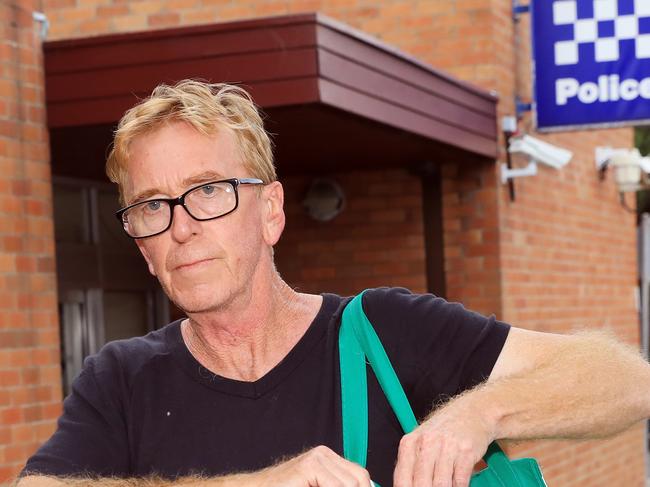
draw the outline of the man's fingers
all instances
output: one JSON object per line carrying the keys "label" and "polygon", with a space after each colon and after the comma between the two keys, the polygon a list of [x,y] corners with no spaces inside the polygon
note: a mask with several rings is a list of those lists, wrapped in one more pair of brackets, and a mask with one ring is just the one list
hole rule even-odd
{"label": "man's fingers", "polygon": [[318,447],[315,453],[316,469],[315,473],[316,483],[319,487],[370,487],[370,477],[367,471],[358,465],[341,457],[333,451],[325,447]]}
{"label": "man's fingers", "polygon": [[316,469],[314,473],[314,481],[313,485],[310,481],[310,485],[321,487],[347,487],[351,484],[347,483],[331,470],[331,469],[324,465],[321,465],[321,467]]}
{"label": "man's fingers", "polygon": [[415,435],[410,434],[402,437],[399,445],[397,463],[394,472],[394,487],[412,487],[413,477],[413,471],[417,457],[417,447]]}
{"label": "man's fingers", "polygon": [[417,443],[416,456],[413,464],[412,483],[413,487],[431,487],[434,479],[434,472],[437,468],[437,465],[440,460],[441,448],[441,444],[437,442],[427,442],[425,438],[421,436]]}
{"label": "man's fingers", "polygon": [[394,475],[394,487],[468,487],[474,465],[470,454],[463,445],[438,437],[433,439],[422,436],[411,435],[403,437],[398,452],[398,460]]}
{"label": "man's fingers", "polygon": [[329,459],[323,462],[323,468],[329,471],[340,483],[340,485],[347,487],[370,487],[370,477],[367,471],[358,465],[338,457],[337,461],[332,461]]}
{"label": "man's fingers", "polygon": [[262,487],[371,487],[370,474],[362,467],[346,460],[327,447],[321,445],[287,461],[254,474],[257,480],[251,485],[258,485]]}
{"label": "man's fingers", "polygon": [[447,447],[443,444],[439,449],[435,464],[435,468],[433,474],[433,480],[431,485],[434,487],[452,487],[452,482],[454,471],[454,456],[455,450]]}
{"label": "man's fingers", "polygon": [[457,462],[454,468],[453,487],[468,487],[470,481],[474,466],[474,462],[463,459]]}

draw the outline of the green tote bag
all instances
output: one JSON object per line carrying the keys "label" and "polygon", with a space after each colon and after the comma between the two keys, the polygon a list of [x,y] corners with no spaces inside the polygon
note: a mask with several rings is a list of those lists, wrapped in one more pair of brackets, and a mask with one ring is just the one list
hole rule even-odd
{"label": "green tote bag", "polygon": [[[413,431],[418,424],[407,398],[387,355],[374,329],[363,311],[361,292],[344,309],[339,336],[339,353],[341,380],[342,412],[344,458],[366,467],[368,440],[368,406],[366,364],[367,359],[383,390],[405,433]],[[471,477],[470,487],[547,487],[536,459],[526,458],[510,461],[497,443],[492,442],[484,457],[487,467]]]}

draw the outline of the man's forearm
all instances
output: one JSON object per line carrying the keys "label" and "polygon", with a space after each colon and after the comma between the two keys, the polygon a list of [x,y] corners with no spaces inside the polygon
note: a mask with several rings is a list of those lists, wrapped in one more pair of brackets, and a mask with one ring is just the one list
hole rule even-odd
{"label": "man's forearm", "polygon": [[544,358],[535,369],[484,384],[453,401],[448,406],[466,407],[476,414],[480,414],[493,429],[494,438],[525,439],[548,438],[595,438],[615,434],[650,415],[650,366],[640,355],[630,348],[601,333],[584,333],[572,337],[566,344]]}
{"label": "man's forearm", "polygon": [[228,475],[221,477],[192,476],[179,478],[173,481],[155,477],[123,479],[111,478],[68,478],[37,476],[27,476],[17,482],[17,487],[79,487],[83,486],[100,487],[308,487],[316,485],[354,485],[365,487],[371,484],[369,473],[359,465],[343,458],[326,446],[319,445],[297,456],[255,472]]}
{"label": "man's forearm", "polygon": [[250,481],[250,474],[236,474],[220,477],[212,477],[196,476],[180,477],[174,481],[155,476],[136,478],[113,478],[103,477],[99,478],[85,477],[62,477],[40,476],[28,476],[16,481],[13,487],[133,487],[248,487],[254,485]]}

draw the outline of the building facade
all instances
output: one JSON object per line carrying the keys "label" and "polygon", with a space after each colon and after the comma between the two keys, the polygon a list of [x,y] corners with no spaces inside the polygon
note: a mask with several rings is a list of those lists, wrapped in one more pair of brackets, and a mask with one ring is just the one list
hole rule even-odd
{"label": "building facade", "polygon": [[[83,58],[82,51],[156,35],[154,30],[182,36],[182,29],[196,27],[203,33],[226,23],[272,16],[319,12],[356,30],[349,37],[391,62],[407,64],[431,75],[419,62],[454,77],[446,81],[473,99],[472,104],[493,103],[492,127],[484,131],[493,141],[484,148],[465,147],[453,131],[440,144],[422,141],[441,136],[421,133],[416,125],[399,127],[361,110],[344,119],[332,116],[333,101],[314,118],[344,125],[345,134],[322,124],[307,140],[332,142],[340,151],[322,160],[308,150],[292,153],[282,141],[297,129],[291,121],[307,115],[268,105],[270,130],[276,135],[278,172],[286,189],[287,229],[276,250],[278,270],[291,285],[305,291],[350,294],[375,285],[406,286],[416,292],[434,291],[475,310],[524,328],[554,332],[607,328],[629,343],[638,345],[636,219],[620,203],[611,177],[601,181],[593,163],[595,146],[631,147],[632,129],[576,131],[545,135],[536,134],[528,113],[519,122],[521,130],[573,151],[573,160],[561,171],[541,167],[538,176],[515,181],[515,201],[500,180],[500,163],[505,161],[505,143],[499,124],[501,117],[515,114],[515,96],[530,99],[529,20],[524,16],[514,22],[511,2],[499,0],[11,0],[0,3],[0,483],[11,480],[31,453],[53,432],[66,385],[83,357],[106,340],[145,332],[171,313],[133,252],[106,221],[115,203],[115,191],[101,177],[108,119],[92,119],[93,114],[110,113],[110,92],[80,115],[71,114],[83,95],[67,94],[59,65],[74,73],[94,64],[105,70],[112,61],[107,52]],[[508,446],[511,454],[537,456],[550,486],[643,486],[645,481],[644,425],[639,425],[612,439],[581,442],[534,442]],[[316,221],[304,213],[304,198],[315,179],[335,180],[346,196],[342,213],[330,221]],[[397,155],[387,163],[375,149],[388,133],[383,127],[401,131],[390,143]],[[50,25],[44,41],[33,12],[43,12]],[[96,315],[112,326],[78,328]],[[345,34],[345,28],[314,19],[314,26]],[[491,112],[464,103],[463,117]],[[75,331],[83,328],[85,349],[75,350]],[[112,84],[138,82],[124,71]],[[93,153],[86,152],[84,141],[98,140]],[[269,94],[253,87],[258,102]],[[410,160],[397,156],[418,147]],[[413,87],[415,80],[405,75],[401,82]],[[330,53],[317,40],[315,51]],[[360,53],[357,65],[369,64]],[[378,46],[364,34],[381,40]]]}

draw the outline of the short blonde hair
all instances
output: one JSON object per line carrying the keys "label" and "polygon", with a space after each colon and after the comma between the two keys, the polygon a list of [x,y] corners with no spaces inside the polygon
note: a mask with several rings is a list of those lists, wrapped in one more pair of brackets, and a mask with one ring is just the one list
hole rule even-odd
{"label": "short blonde hair", "polygon": [[124,186],[130,145],[137,137],[154,131],[169,121],[186,121],[203,135],[214,135],[220,127],[228,127],[235,133],[244,166],[252,177],[257,177],[267,183],[277,180],[273,159],[272,143],[264,128],[261,115],[247,91],[238,86],[220,83],[214,84],[188,79],[180,81],[174,85],[160,84],[153,91],[151,95],[127,111],[120,121],[114,135],[114,141],[106,163],[106,171],[108,178],[119,186],[121,200],[124,204]]}

